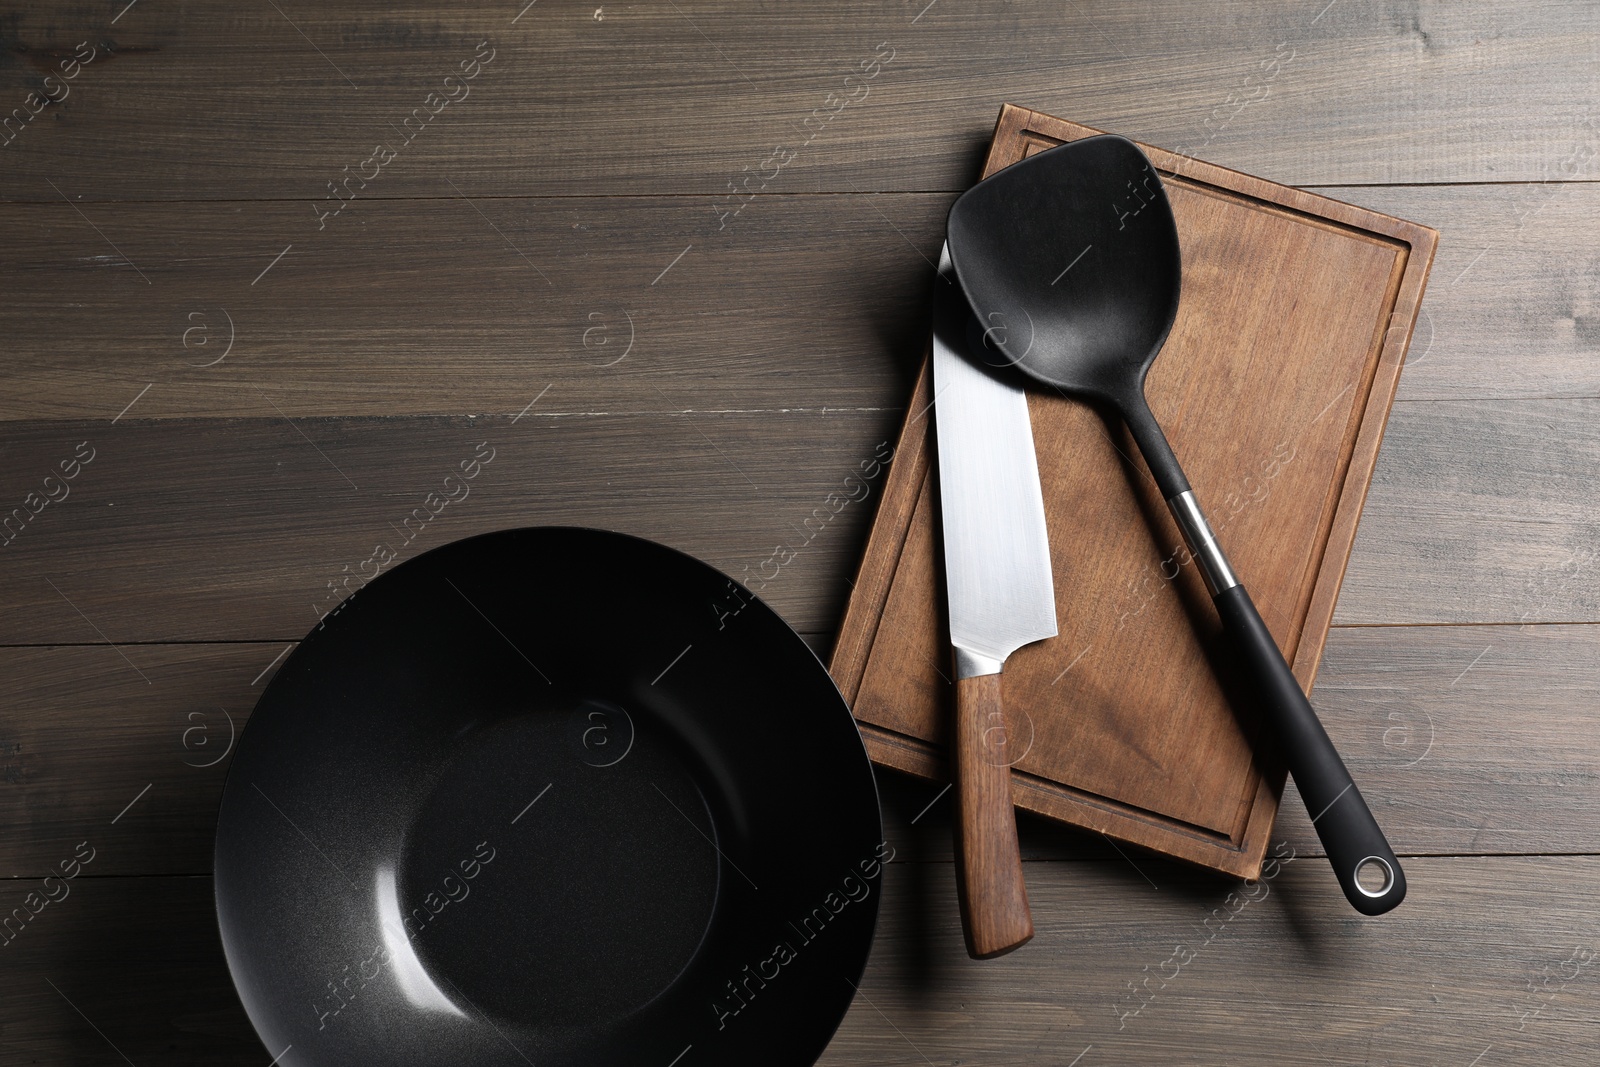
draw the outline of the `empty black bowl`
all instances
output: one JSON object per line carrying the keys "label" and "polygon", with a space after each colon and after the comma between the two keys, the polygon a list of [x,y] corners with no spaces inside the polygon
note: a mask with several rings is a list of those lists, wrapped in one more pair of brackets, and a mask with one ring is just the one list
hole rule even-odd
{"label": "empty black bowl", "polygon": [[242,1002],[269,1052],[284,1066],[366,1065],[799,1064],[814,1063],[847,1010],[869,953],[886,859],[874,780],[855,724],[827,672],[800,638],[749,592],[694,558],[638,538],[590,530],[544,527],[488,534],[435,549],[375,579],[305,639],[275,676],[242,734],[221,801],[215,862],[217,907],[223,944]]}

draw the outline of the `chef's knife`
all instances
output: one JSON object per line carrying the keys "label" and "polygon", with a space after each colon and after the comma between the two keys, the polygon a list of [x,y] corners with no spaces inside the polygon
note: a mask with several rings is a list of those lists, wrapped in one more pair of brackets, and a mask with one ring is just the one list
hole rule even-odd
{"label": "chef's knife", "polygon": [[1053,583],[1045,516],[1026,394],[968,358],[967,329],[971,316],[947,251],[942,254],[934,292],[932,353],[939,480],[950,626],[956,675],[956,719],[951,752],[958,798],[956,841],[959,893],[968,952],[974,959],[992,958],[1019,947],[1033,935],[1010,792],[1010,764],[1022,754],[1010,754],[1002,705],[1001,669],[1006,658],[1021,646],[1057,634]]}

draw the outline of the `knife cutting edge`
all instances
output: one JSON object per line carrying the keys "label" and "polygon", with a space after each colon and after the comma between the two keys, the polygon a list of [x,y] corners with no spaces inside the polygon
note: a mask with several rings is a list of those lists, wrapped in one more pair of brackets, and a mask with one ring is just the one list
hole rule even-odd
{"label": "knife cutting edge", "polygon": [[1055,597],[1045,514],[1025,390],[994,375],[966,356],[970,312],[946,250],[941,256],[933,301],[932,353],[939,480],[947,593],[956,678],[956,720],[951,751],[957,795],[956,844],[959,892],[967,949],[974,959],[992,958],[1022,946],[1033,934],[1010,792],[1010,763],[1002,699],[1001,670],[1008,656],[1023,645],[1056,635]]}

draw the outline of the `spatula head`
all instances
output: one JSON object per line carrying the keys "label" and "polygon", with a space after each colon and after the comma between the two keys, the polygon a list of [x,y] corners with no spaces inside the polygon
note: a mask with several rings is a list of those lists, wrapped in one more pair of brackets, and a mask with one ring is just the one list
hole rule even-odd
{"label": "spatula head", "polygon": [[1179,302],[1180,256],[1175,222],[1159,176],[1136,144],[1120,136],[1100,135],[1061,145],[1014,164],[971,188],[955,202],[948,219],[949,249],[962,287],[991,344],[1028,376],[1067,391],[1121,404],[1141,392],[1144,376],[1170,331]]}

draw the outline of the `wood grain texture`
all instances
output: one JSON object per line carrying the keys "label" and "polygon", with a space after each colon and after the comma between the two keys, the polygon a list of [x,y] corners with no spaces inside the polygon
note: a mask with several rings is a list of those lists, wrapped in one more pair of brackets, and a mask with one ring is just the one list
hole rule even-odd
{"label": "wood grain texture", "polygon": [[[1600,753],[1591,739],[1600,735],[1592,694],[1600,683],[1600,626],[1539,625],[1535,626],[1335,627],[1330,635],[1312,704],[1400,855],[1600,853]],[[1024,859],[1120,858],[1103,836],[1024,814],[1019,831]],[[915,826],[948,827],[954,817],[949,797],[938,798],[943,785],[898,776],[889,780],[887,813],[921,815]],[[1307,854],[1321,854],[1317,839],[1292,781],[1286,789],[1274,834],[1294,838]],[[1141,867],[1148,862],[1145,852],[1124,848]]]}
{"label": "wood grain texture", "polygon": [[[1574,950],[1594,951],[1600,822],[1592,422],[1596,381],[1597,9],[1575,0],[1509,7],[1379,0],[1027,5],[1000,2],[533,5],[122,3],[69,2],[0,11],[0,514],[48,491],[79,440],[97,456],[0,556],[0,918],[22,907],[82,842],[97,850],[71,889],[0,946],[0,1063],[265,1065],[221,959],[206,874],[223,762],[201,768],[287,646],[314,620],[311,598],[388,537],[483,429],[502,450],[464,502],[444,510],[414,547],[526,521],[586,521],[665,539],[729,569],[756,568],[903,419],[925,339],[922,310],[948,202],[976,178],[998,106],[1009,99],[1442,230],[1441,246],[1339,607],[1313,701],[1406,862],[1411,898],[1379,923],[1352,918],[1292,792],[1277,834],[1298,856],[1231,920],[1244,886],[1024,813],[1018,827],[1039,933],[1021,952],[979,965],[965,957],[954,895],[950,797],[928,780],[881,774],[888,837],[905,861],[890,865],[875,958],[825,1064],[1545,1064],[1589,1059],[1600,986]],[[870,540],[917,524],[925,459],[907,454],[783,568],[768,597],[826,655],[875,508]],[[486,39],[496,58],[413,139],[397,128]],[[97,49],[61,103],[26,112],[80,40]],[[858,100],[827,116],[879,41],[895,51]],[[376,179],[355,178],[378,143],[405,143]],[[943,685],[913,657],[926,634],[902,633],[908,676]],[[359,198],[319,224],[338,180]],[[215,360],[230,315],[236,345]]]}
{"label": "wood grain texture", "polygon": [[1397,401],[1568,398],[1600,397],[1600,375],[1594,355],[1600,347],[1600,279],[1594,248],[1583,239],[1600,207],[1600,184],[1549,182],[1445,187],[1319,188],[1317,192],[1437,227],[1444,235],[1406,364]]}
{"label": "wood grain texture", "polygon": [[[1184,296],[1173,329],[1147,380],[1148,395],[1234,563],[1304,687],[1313,680],[1432,252],[1435,235],[1424,228],[1152,149],[1152,164],[1162,171],[1184,249]],[[1022,807],[1246,877],[1258,870],[1283,773],[1251,738],[1263,734],[1199,577],[1125,428],[1104,413],[1062,397],[1032,392],[1029,402],[1051,535],[1060,634],[1016,652],[1007,671],[1010,707],[1019,717],[1015,796]],[[934,504],[925,487],[893,481],[889,489],[919,498],[888,513],[895,532],[870,541],[833,667],[852,699],[875,759],[914,773],[938,776],[951,700],[936,660],[944,626]],[[1007,107],[999,119],[986,173],[1038,150],[1094,131],[1021,108]],[[913,393],[896,455],[934,448],[920,413],[932,399],[926,376]]]}
{"label": "wood grain texture", "polygon": [[[1148,883],[1122,859],[1085,863],[1029,863],[1039,932],[1027,948],[997,961],[974,962],[963,952],[949,863],[887,864],[878,939],[859,996],[822,1062],[829,1065],[982,1062],[1000,1064],[1068,1063],[1090,1045],[1097,1062],[1116,1064],[1244,1062],[1312,1067],[1371,1055],[1395,1063],[1467,1063],[1491,1044],[1501,1063],[1536,1065],[1586,1047],[1600,999],[1594,963],[1581,964],[1600,942],[1591,907],[1600,886],[1600,862],[1593,857],[1479,857],[1412,861],[1413,898],[1382,922],[1352,923],[1315,859],[1301,855],[1291,838],[1271,880],[1249,889],[1155,859],[1142,860]],[[257,1043],[229,983],[215,926],[210,878],[98,879],[73,880],[68,897],[43,908],[1,952],[0,997],[7,1006],[0,1050],[8,1063],[61,1062],[93,1066],[132,1063],[259,1067],[273,1055]],[[0,906],[20,906],[39,882],[12,882],[0,887]],[[901,855],[917,855],[917,839],[896,841]]]}
{"label": "wood grain texture", "polygon": [[1034,934],[1017,837],[1007,742],[1010,728],[1003,710],[1001,673],[959,679],[955,684],[956,711],[953,753],[958,813],[955,826],[957,886],[967,953],[974,959],[991,959],[1021,948]]}
{"label": "wood grain texture", "polygon": [[[261,1066],[282,1050],[264,1053],[232,986],[218,934],[211,877],[97,878],[91,872],[120,845],[132,844],[141,831],[129,825],[117,841],[97,834],[97,856],[68,887],[66,897],[41,908],[0,951],[0,997],[5,1005],[0,1036],[0,1057],[8,1063],[70,1063],[93,1067],[157,1062],[190,1065],[232,1064]],[[46,887],[40,881],[11,881],[0,884],[0,906],[8,915]]]}
{"label": "wood grain texture", "polygon": [[[1600,684],[1600,626],[1545,626],[1337,627],[1331,632],[1313,703],[1353,773],[1369,795],[1397,851],[1405,855],[1600,853],[1600,743],[1592,694]],[[92,873],[144,876],[209,873],[216,806],[227,761],[203,767],[225,751],[229,717],[239,730],[288,644],[124,646],[150,682],[146,684],[111,647],[78,645],[0,648],[0,689],[12,695],[0,713],[0,821],[17,829],[0,841],[0,878],[44,877],[82,840],[93,840],[148,783],[152,788],[115,826],[141,828],[131,848],[101,851]],[[953,803],[941,785],[890,774],[881,780],[891,835],[926,827],[925,854],[948,862]],[[1024,859],[1121,858],[1102,836],[1024,815],[1019,836]],[[1314,854],[1318,844],[1291,786],[1278,827]]]}
{"label": "wood grain texture", "polygon": [[[1476,626],[1380,627],[1335,630],[1318,684],[1315,704],[1399,852],[1444,854],[1600,852],[1600,838],[1588,808],[1600,784],[1600,763],[1588,745],[1600,719],[1591,696],[1600,684],[1600,630],[1591,625]],[[1286,798],[1279,831],[1294,834],[1308,822],[1298,798]]]}
{"label": "wood grain texture", "polygon": [[[446,197],[452,180],[476,195],[697,193],[706,211],[781,145],[799,151],[772,191],[959,190],[973,179],[973,147],[1009,98],[1285,182],[1359,183],[1559,180],[1593,174],[1592,157],[1572,164],[1574,147],[1598,140],[1585,109],[1600,89],[1589,49],[1600,15],[1578,0],[1511,12],[1438,1],[1395,6],[1379,0],[1224,2],[1199,13],[1174,0],[1103,9],[1073,5],[822,3],[783,11],[733,4],[587,6],[554,2],[438,8],[364,0],[327,7],[296,3],[242,7],[214,0],[177,7],[143,4],[122,16],[92,4],[14,11],[4,24],[3,111],[40,109],[3,152],[0,197],[57,201],[49,180],[75,199],[298,199],[308,207],[385,142],[396,152],[369,195]],[[59,104],[27,103],[80,41],[98,48]],[[857,91],[846,81],[881,41],[895,52],[857,102],[809,128],[805,121]],[[495,57],[464,92],[443,82],[487,40]],[[399,127],[419,107],[441,108],[408,143]],[[451,105],[424,105],[430,91],[460,98]]]}
{"label": "wood grain texture", "polygon": [[[9,295],[0,313],[12,357],[0,363],[0,419],[115,416],[147,383],[154,383],[127,417],[258,417],[271,412],[260,393],[292,417],[417,414],[493,414],[520,411],[533,381],[553,382],[556,411],[596,413],[898,406],[915,375],[923,308],[952,193],[760,197],[727,242],[707,242],[697,206],[681,197],[373,201],[351,207],[347,227],[319,235],[306,205],[266,202],[90,205],[81,219],[67,204],[0,205],[0,283]],[[1600,183],[1545,184],[1318,188],[1328,197],[1435,226],[1448,235],[1421,310],[1397,400],[1599,397],[1600,291],[1586,223],[1600,208]],[[249,284],[291,242],[294,247],[257,285]],[[692,249],[654,286],[661,271],[689,245]],[[116,249],[151,279],[147,287]]]}
{"label": "wood grain texture", "polygon": [[127,418],[517,414],[544,385],[554,383],[545,411],[599,413],[860,408],[900,403],[919,354],[916,325],[933,273],[948,195],[761,198],[726,241],[708,242],[703,214],[682,197],[376,201],[354,205],[322,234],[305,204],[265,203],[83,205],[0,205],[1,327],[13,345],[0,370],[0,419],[113,418],[150,383]]}
{"label": "wood grain texture", "polygon": [[1397,412],[1369,494],[1369,512],[1356,543],[1336,621],[1348,624],[1440,622],[1517,623],[1591,621],[1600,616],[1600,588],[1593,579],[1599,552],[1593,529],[1600,516],[1592,474],[1600,460],[1599,400],[1591,399],[1533,400],[1512,399],[1410,404]]}
{"label": "wood grain texture", "polygon": [[[554,388],[544,399],[556,413],[541,421],[532,412],[504,434],[488,428],[511,420],[340,420],[142,421],[12,424],[4,441],[3,514],[10,514],[86,439],[97,451],[61,503],[46,505],[4,552],[12,580],[0,585],[0,642],[96,641],[96,634],[40,576],[48,576],[113,641],[298,638],[315,618],[311,606],[331,581],[369,556],[373,539],[389,535],[480,439],[509,448],[509,462],[487,471],[478,495],[438,520],[451,536],[541,521],[615,524],[680,543],[735,574],[804,537],[794,529],[880,442],[891,439],[898,411],[700,414],[643,419],[562,417]],[[1594,583],[1593,511],[1583,472],[1599,461],[1591,400],[1400,404],[1392,420],[1340,602],[1339,623],[1600,621]],[[863,527],[879,491],[876,484],[862,507],[853,502],[807,547],[791,573],[816,577],[772,586],[769,597],[801,629],[822,633],[839,617]],[[112,583],[86,599],[71,575],[80,570]],[[640,465],[640,449],[675,457],[671,465]],[[363,489],[354,491],[318,448]],[[614,495],[586,496],[609,481]]]}
{"label": "wood grain texture", "polygon": [[896,865],[903,881],[885,888],[896,917],[884,927],[858,1003],[822,1062],[830,1064],[1037,1063],[1175,1064],[1266,1063],[1309,1067],[1331,1063],[1468,1064],[1488,1048],[1504,1063],[1533,1066],[1586,1047],[1600,995],[1593,959],[1600,936],[1584,898],[1600,886],[1595,858],[1438,858],[1410,863],[1413,897],[1383,921],[1346,922],[1322,861],[1297,855],[1255,888],[1216,882],[1159,860],[1140,860],[1150,883],[1120,860],[1110,864],[1028,864],[1039,932],[1027,948],[993,963],[966,961],[956,940],[943,865]]}
{"label": "wood grain texture", "polygon": [[[0,643],[298,639],[368,574],[376,545],[387,545],[402,560],[447,541],[502,528],[553,523],[618,529],[678,546],[733,574],[765,576],[764,598],[800,629],[817,632],[833,627],[881,478],[895,413],[763,412],[640,417],[567,417],[555,409],[555,389],[523,418],[249,420],[53,421],[12,425],[7,434],[4,519],[16,507],[32,517],[6,528]],[[57,503],[27,504],[85,440],[95,452]],[[494,458],[465,484],[458,473],[485,441]],[[545,383],[528,388],[527,404]]]}
{"label": "wood grain texture", "polygon": [[229,645],[85,646],[8,648],[0,652],[0,675],[9,698],[0,718],[0,823],[12,829],[0,858],[0,879],[48,875],[85,840],[98,852],[86,873],[92,876],[211,873],[216,814],[232,749],[286,644]]}

